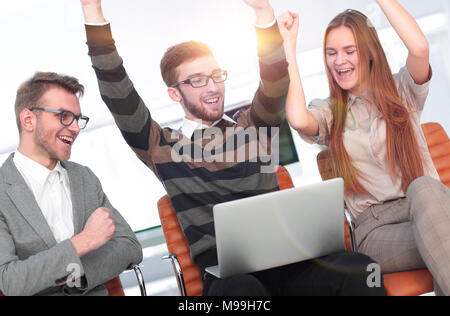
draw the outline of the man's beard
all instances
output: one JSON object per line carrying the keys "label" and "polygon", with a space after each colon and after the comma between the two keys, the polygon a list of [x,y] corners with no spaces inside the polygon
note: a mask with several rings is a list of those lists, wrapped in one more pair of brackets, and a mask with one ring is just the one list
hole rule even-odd
{"label": "man's beard", "polygon": [[224,113],[224,100],[222,97],[222,104],[220,112],[207,112],[209,111],[196,103],[191,103],[186,97],[180,90],[180,93],[183,99],[183,101],[184,105],[189,112],[196,118],[200,119],[203,121],[209,122],[213,122],[217,121],[222,118],[222,117]]}
{"label": "man's beard", "polygon": [[51,139],[52,135],[44,130],[43,130],[42,126],[38,125],[36,132],[34,136],[34,141],[36,145],[40,150],[41,152],[45,152],[50,159],[52,160],[63,161],[67,161],[70,157],[70,151],[63,156],[64,157],[59,157],[59,156],[48,140],[49,139]]}

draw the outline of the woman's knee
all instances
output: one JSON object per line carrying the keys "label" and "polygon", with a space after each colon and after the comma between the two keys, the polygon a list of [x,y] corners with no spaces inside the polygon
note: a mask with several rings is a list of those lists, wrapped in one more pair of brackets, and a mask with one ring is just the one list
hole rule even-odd
{"label": "woman's knee", "polygon": [[416,179],[410,184],[407,190],[407,194],[408,198],[409,196],[413,197],[417,195],[423,195],[423,193],[436,190],[441,190],[444,186],[440,181],[432,177],[428,176],[424,176]]}
{"label": "woman's knee", "polygon": [[428,176],[424,176],[416,179],[410,185],[407,191],[406,197],[409,203],[412,217],[414,218],[417,211],[418,212],[424,213],[428,210],[432,211],[441,209],[438,207],[433,207],[433,205],[448,205],[450,202],[450,190],[444,185],[439,181],[434,178]]}

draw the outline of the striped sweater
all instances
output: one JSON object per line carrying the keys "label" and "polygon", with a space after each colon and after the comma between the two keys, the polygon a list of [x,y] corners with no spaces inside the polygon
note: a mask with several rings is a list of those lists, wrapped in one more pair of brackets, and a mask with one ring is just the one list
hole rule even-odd
{"label": "striped sweater", "polygon": [[[256,29],[258,41],[258,51],[261,81],[250,108],[234,115],[237,125],[223,119],[215,127],[195,132],[192,138],[188,139],[178,131],[162,127],[153,120],[149,111],[136,91],[125,70],[123,62],[116,49],[109,25],[103,26],[86,26],[89,52],[97,78],[102,98],[111,112],[125,140],[141,161],[145,163],[156,175],[164,186],[172,202],[182,228],[189,244],[193,261],[200,254],[215,247],[215,238],[212,208],[215,204],[279,190],[275,172],[262,172],[262,168],[267,165],[271,152],[271,138],[259,132],[257,137],[244,136],[250,129],[271,132],[273,126],[280,126],[284,119],[284,104],[289,82],[287,67],[282,41],[277,25],[267,29]],[[241,149],[245,151],[245,159],[238,153]],[[254,142],[258,143],[258,151],[254,150]],[[261,143],[266,146],[262,151]]]}

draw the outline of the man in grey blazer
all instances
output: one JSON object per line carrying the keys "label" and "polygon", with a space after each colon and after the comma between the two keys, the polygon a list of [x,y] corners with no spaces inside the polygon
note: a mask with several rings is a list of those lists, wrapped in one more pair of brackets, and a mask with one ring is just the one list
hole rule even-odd
{"label": "man in grey blazer", "polygon": [[75,78],[54,73],[36,73],[31,79],[22,84],[17,93],[15,109],[20,138],[18,149],[7,160],[0,169],[0,290],[6,295],[107,295],[107,291],[103,284],[117,276],[131,265],[142,262],[142,249],[130,227],[118,212],[113,208],[105,194],[98,179],[89,168],[68,161],[72,146],[80,130],[87,124],[88,118],[82,115],[78,99],[83,93],[84,88]]}

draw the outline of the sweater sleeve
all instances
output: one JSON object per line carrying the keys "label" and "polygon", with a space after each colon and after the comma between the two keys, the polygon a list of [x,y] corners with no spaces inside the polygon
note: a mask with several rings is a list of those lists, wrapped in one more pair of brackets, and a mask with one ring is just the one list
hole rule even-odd
{"label": "sweater sleeve", "polygon": [[284,106],[289,85],[288,64],[286,60],[282,39],[277,26],[276,22],[273,26],[263,29],[256,27],[260,73],[260,82],[259,87],[254,96],[250,113],[251,123],[257,127],[264,126],[280,126],[285,118]]}
{"label": "sweater sleeve", "polygon": [[151,117],[149,110],[137,92],[124,67],[122,58],[118,54],[109,24],[105,25],[86,25],[87,43],[92,63],[97,79],[101,96],[111,113],[125,140],[143,162],[152,168],[152,151],[159,143],[161,128]]}

